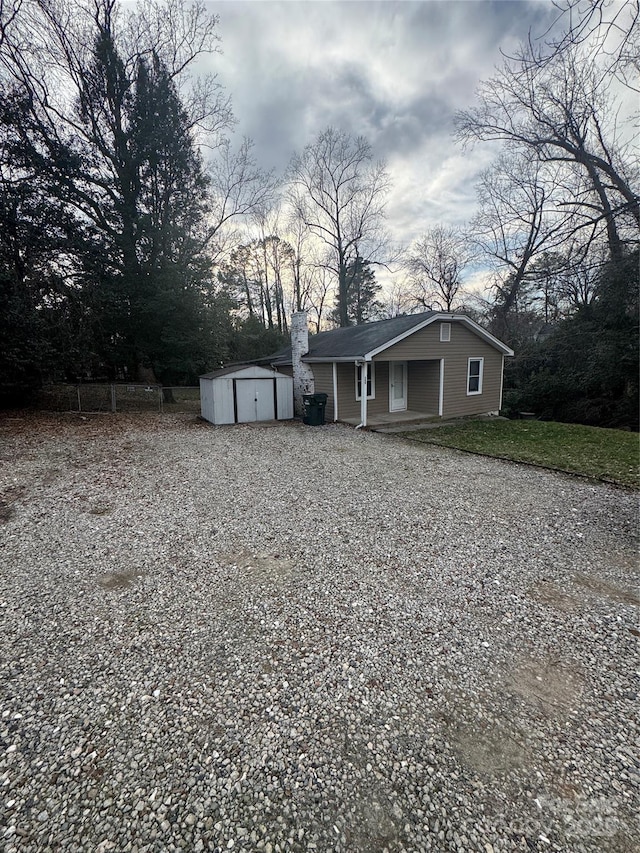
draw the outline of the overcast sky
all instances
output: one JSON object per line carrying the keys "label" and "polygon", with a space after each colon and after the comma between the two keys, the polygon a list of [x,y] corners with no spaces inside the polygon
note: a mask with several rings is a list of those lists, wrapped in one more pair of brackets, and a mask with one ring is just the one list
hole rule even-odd
{"label": "overcast sky", "polygon": [[294,151],[300,150],[328,125],[368,138],[376,158],[385,158],[394,186],[389,199],[388,223],[395,239],[406,243],[435,223],[461,224],[471,216],[475,205],[474,176],[488,163],[488,151],[463,152],[451,139],[454,110],[472,105],[477,82],[490,75],[500,60],[500,48],[508,52],[531,30],[541,32],[554,13],[550,0],[465,0],[426,0],[422,2],[324,2],[257,0],[218,0],[207,5],[218,15],[223,54],[212,59],[220,80],[233,100],[239,135],[252,137],[259,162],[282,173]]}

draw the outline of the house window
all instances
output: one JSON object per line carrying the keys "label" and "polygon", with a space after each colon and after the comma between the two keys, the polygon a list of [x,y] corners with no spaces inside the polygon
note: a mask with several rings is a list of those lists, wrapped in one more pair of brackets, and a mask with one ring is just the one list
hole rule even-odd
{"label": "house window", "polygon": [[482,394],[483,369],[484,358],[468,358],[468,364],[467,387],[467,395]]}
{"label": "house window", "polygon": [[451,323],[440,323],[440,342],[449,342],[451,338]]}
{"label": "house window", "polygon": [[[367,399],[375,399],[375,375],[374,362],[368,363],[367,380]],[[362,365],[358,364],[356,366],[356,400],[361,400]]]}

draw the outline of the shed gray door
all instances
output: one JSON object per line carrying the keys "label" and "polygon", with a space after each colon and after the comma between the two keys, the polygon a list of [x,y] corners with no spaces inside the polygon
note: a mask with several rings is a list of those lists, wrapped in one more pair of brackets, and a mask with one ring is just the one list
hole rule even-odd
{"label": "shed gray door", "polygon": [[272,379],[238,379],[235,384],[236,390],[237,422],[243,423],[275,419],[274,394],[274,384]]}

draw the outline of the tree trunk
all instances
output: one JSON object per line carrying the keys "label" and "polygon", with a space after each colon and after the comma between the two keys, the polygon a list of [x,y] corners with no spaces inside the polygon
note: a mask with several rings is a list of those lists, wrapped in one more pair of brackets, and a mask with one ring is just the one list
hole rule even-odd
{"label": "tree trunk", "polygon": [[339,319],[340,327],[349,327],[348,306],[348,289],[346,263],[342,257],[339,266],[339,286],[338,299]]}

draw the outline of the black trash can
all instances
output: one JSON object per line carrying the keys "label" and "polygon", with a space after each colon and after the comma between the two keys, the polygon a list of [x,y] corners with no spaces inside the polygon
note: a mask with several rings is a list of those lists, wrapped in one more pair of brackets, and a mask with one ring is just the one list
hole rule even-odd
{"label": "black trash can", "polygon": [[303,395],[304,414],[303,419],[303,423],[310,425],[323,425],[325,422],[325,411],[328,395],[325,393],[320,393],[316,394],[311,394]]}

